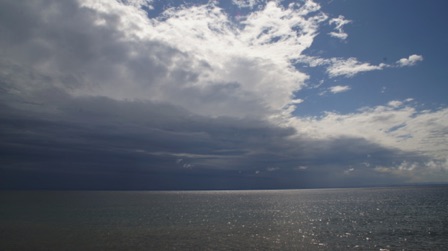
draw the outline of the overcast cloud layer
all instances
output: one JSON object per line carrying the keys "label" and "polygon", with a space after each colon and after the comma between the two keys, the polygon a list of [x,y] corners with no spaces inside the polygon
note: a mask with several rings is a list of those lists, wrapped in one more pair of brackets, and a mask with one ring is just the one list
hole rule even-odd
{"label": "overcast cloud layer", "polygon": [[[1,188],[144,189],[225,189],[325,187],[399,184],[413,182],[448,182],[448,108],[443,107],[437,110],[418,110],[413,99],[397,100],[375,107],[360,107],[356,112],[345,114],[327,111],[322,116],[298,117],[293,114],[303,100],[295,98],[309,83],[309,77],[299,66],[318,68],[329,78],[351,78],[363,72],[399,69],[403,67],[417,67],[425,55],[405,55],[394,60],[395,64],[362,62],[353,56],[346,58],[326,58],[307,55],[306,50],[311,47],[322,26],[331,26],[335,30],[326,35],[338,41],[349,38],[343,27],[352,22],[339,15],[332,16],[321,11],[319,4],[310,1],[286,5],[276,1],[233,1],[234,7],[242,10],[238,17],[229,13],[216,1],[167,8],[155,17],[158,1],[135,1],[87,0],[55,1],[47,0],[25,1],[0,0],[0,103]],[[328,88],[330,95],[351,91],[351,86],[338,85]]]}

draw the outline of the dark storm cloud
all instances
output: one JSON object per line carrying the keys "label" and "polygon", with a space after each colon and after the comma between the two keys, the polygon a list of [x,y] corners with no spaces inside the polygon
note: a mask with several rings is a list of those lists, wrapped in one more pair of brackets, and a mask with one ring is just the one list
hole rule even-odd
{"label": "dark storm cloud", "polygon": [[[361,184],[359,175],[350,177],[343,172],[350,165],[357,164],[357,172],[365,175],[364,179],[373,184],[372,169],[361,165],[371,158],[378,162],[392,162],[404,153],[381,147],[359,139],[336,139],[327,141],[306,139],[289,139],[296,132],[291,128],[277,127],[262,121],[222,118],[210,118],[192,114],[180,108],[169,105],[135,101],[134,102],[118,101],[102,97],[74,98],[67,96],[61,99],[44,104],[28,104],[28,106],[42,106],[37,111],[21,110],[3,104],[1,111],[1,139],[0,148],[4,188],[51,188],[56,187],[71,188],[134,189],[255,188],[334,186]],[[307,170],[299,170],[298,166],[307,166]]]}

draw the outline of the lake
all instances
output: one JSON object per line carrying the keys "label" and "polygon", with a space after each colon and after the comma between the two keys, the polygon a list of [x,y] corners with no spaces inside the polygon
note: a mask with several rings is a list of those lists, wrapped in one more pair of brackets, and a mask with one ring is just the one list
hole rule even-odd
{"label": "lake", "polygon": [[0,250],[445,250],[448,245],[448,186],[423,186],[417,187],[330,189],[233,191],[165,191],[159,192],[145,191],[0,191]]}

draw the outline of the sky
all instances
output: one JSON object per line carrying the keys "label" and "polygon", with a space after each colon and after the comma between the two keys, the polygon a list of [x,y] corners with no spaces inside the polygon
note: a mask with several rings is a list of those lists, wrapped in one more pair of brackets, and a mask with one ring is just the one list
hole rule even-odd
{"label": "sky", "polygon": [[268,1],[264,0],[193,1],[131,0],[44,0],[26,1],[0,0],[0,189],[106,189],[120,190],[243,189],[272,189],[377,186],[448,182],[448,50],[447,1],[385,0]]}

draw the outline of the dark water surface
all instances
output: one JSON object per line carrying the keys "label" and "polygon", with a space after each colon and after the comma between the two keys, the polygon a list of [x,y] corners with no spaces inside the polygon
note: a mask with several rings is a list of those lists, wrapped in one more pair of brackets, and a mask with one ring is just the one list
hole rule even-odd
{"label": "dark water surface", "polygon": [[0,192],[0,250],[280,250],[448,250],[448,186],[440,187],[417,187],[393,188],[244,191],[134,192],[103,191],[61,192],[38,191],[34,192]]}

